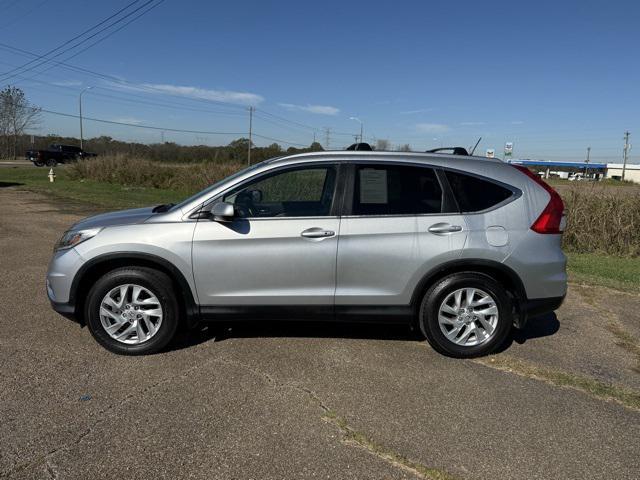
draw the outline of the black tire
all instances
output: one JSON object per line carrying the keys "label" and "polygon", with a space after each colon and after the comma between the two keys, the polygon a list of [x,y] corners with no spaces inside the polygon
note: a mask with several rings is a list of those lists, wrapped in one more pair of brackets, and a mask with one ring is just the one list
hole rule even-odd
{"label": "black tire", "polygon": [[[95,340],[108,350],[114,353],[125,355],[142,355],[155,353],[161,350],[174,338],[179,320],[179,305],[176,297],[171,279],[164,273],[150,268],[142,267],[129,267],[117,269],[107,273],[98,280],[89,291],[85,307],[85,315],[86,323]],[[100,318],[100,308],[102,300],[108,292],[122,284],[133,284],[140,285],[154,294],[159,301],[163,313],[162,322],[158,330],[152,337],[141,343],[133,345],[123,343],[113,338],[105,331]]]}
{"label": "black tire", "polygon": [[54,159],[47,159],[46,161],[46,165],[50,167],[56,167],[58,162]]}
{"label": "black tire", "polygon": [[36,161],[34,162],[33,162],[36,167],[43,167],[44,165],[45,164],[41,161]]}
{"label": "black tire", "polygon": [[[448,276],[440,280],[430,287],[424,296],[419,313],[419,325],[429,344],[438,352],[454,358],[469,358],[487,355],[494,351],[505,342],[513,324],[511,300],[504,287],[488,275],[475,272],[460,272]],[[440,327],[438,316],[440,306],[449,294],[461,288],[475,288],[480,289],[489,294],[495,301],[498,311],[498,321],[493,335],[485,342],[478,345],[470,346],[458,345],[446,338]]]}

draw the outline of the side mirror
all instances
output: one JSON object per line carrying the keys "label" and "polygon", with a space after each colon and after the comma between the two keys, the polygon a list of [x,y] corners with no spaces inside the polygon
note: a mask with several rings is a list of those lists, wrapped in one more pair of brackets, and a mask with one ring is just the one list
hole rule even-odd
{"label": "side mirror", "polygon": [[223,202],[218,202],[212,206],[211,211],[211,216],[214,221],[223,222],[228,222],[232,220],[235,215],[234,205],[229,203]]}

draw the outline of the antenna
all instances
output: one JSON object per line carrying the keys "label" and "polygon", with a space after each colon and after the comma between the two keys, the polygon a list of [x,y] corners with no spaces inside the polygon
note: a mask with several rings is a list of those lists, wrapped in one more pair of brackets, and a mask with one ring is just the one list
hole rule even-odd
{"label": "antenna", "polygon": [[480,137],[473,148],[471,150],[470,154],[472,157],[477,147],[482,139],[482,137]]}

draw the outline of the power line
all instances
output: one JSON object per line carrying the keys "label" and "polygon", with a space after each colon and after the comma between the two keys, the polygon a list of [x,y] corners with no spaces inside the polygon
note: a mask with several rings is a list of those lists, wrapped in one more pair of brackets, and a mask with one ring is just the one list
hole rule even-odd
{"label": "power line", "polygon": [[72,38],[64,42],[58,46],[48,51],[42,55],[37,55],[37,59],[32,60],[17,68],[1,74],[3,76],[14,72],[14,71],[22,69],[40,59],[45,58],[52,53],[56,51],[88,33],[107,22],[129,8],[140,0],[135,0],[105,19],[95,25]]}
{"label": "power line", "polygon": [[42,1],[31,8],[24,12],[20,15],[14,18],[8,22],[2,25],[0,25],[0,29],[4,29],[16,23],[23,18],[29,15],[40,8],[41,7],[50,0],[42,0]]}
{"label": "power line", "polygon": [[[6,81],[16,76],[19,73],[12,73],[19,69],[22,74],[33,70],[52,61],[56,58],[74,49],[103,32],[120,23],[137,12],[143,9],[157,0],[148,0],[130,12],[94,33],[49,58],[49,55],[58,50],[110,20],[129,8],[140,0],[135,0],[106,19],[80,34],[42,55],[36,55],[37,58],[30,61],[18,68],[4,73],[2,81]],[[154,8],[165,0],[160,1],[114,31],[99,39],[67,59],[72,58],[124,28],[130,23]],[[33,63],[37,63],[28,68],[24,68]],[[47,70],[45,70],[38,73],[39,74]]]}
{"label": "power line", "polygon": [[[127,27],[127,26],[157,7],[166,0],[159,0],[158,3],[152,4],[148,9],[144,10],[134,17],[119,27],[93,42],[87,46],[67,57],[63,60],[67,61],[76,57],[87,50],[109,38],[123,29]],[[34,76],[36,76],[46,72],[58,66],[55,64],[37,72]]]}
{"label": "power line", "polygon": [[284,140],[266,136],[253,133],[253,136],[264,139],[269,140],[276,142],[290,145],[294,146],[307,147],[308,145]]}
{"label": "power line", "polygon": [[[229,132],[207,131],[183,129],[178,129],[174,128],[153,126],[141,124],[116,121],[83,116],[83,120],[93,121],[96,122],[124,126],[162,131],[167,131],[179,133],[187,133],[209,135],[245,135],[247,132]],[[61,116],[72,118],[79,118],[79,115],[71,114],[44,109],[40,109],[40,111],[51,114]]]}
{"label": "power line", "polygon": [[[163,132],[187,133],[205,135],[245,135],[247,132],[229,132],[209,131],[181,129],[167,127],[153,126],[141,124],[116,121],[83,116],[83,120],[115,125],[125,126],[138,128],[155,130]],[[306,147],[308,145],[299,143],[293,142],[258,134],[252,132],[252,136],[294,146]],[[64,113],[42,108],[40,108],[39,111],[50,114],[71,118],[79,118],[79,115]]]}

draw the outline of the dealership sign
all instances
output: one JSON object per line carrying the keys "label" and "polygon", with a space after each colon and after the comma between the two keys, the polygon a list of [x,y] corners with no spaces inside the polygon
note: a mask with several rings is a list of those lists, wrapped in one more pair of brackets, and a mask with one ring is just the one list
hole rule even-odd
{"label": "dealership sign", "polygon": [[513,143],[511,142],[506,142],[504,148],[504,156],[505,158],[510,157],[512,156],[513,148]]}

